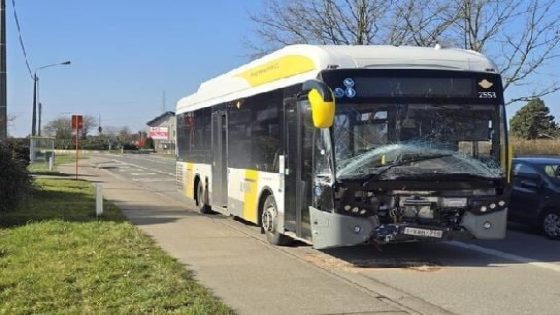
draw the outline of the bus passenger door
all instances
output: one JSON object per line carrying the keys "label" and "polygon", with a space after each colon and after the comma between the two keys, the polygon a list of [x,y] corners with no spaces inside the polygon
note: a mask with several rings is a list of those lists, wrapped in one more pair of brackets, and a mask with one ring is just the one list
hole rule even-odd
{"label": "bus passenger door", "polygon": [[306,100],[297,102],[295,98],[285,99],[284,106],[284,117],[285,125],[284,150],[286,157],[285,186],[285,201],[284,228],[289,231],[293,232],[299,237],[307,239],[311,239],[310,223],[308,206],[310,197],[311,151],[307,152],[306,142],[310,142],[308,129],[302,118],[302,110],[309,105]]}
{"label": "bus passenger door", "polygon": [[227,207],[227,116],[225,111],[217,111],[212,113],[212,151],[213,155],[212,170],[212,186],[211,203],[216,206],[223,207]]}

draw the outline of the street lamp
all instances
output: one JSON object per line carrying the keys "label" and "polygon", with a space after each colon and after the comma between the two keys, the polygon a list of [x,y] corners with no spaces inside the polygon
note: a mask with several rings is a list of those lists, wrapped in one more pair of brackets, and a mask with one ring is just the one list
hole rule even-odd
{"label": "street lamp", "polygon": [[[34,83],[33,96],[33,100],[32,121],[32,131],[30,135],[35,136],[37,132],[36,131],[37,104],[37,96],[38,80],[37,72],[42,69],[55,66],[64,65],[69,65],[72,63],[69,61],[64,61],[64,62],[45,65],[38,68],[34,71],[33,79]],[[39,136],[40,134],[40,129],[39,131]]]}

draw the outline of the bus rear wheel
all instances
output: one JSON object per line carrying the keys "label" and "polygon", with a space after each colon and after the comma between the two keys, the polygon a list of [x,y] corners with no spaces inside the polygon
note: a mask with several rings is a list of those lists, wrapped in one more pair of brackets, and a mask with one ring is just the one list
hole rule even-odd
{"label": "bus rear wheel", "polygon": [[198,211],[203,214],[207,214],[210,213],[210,206],[205,203],[205,193],[204,186],[201,182],[197,186],[197,200],[196,198]]}
{"label": "bus rear wheel", "polygon": [[265,233],[267,238],[268,242],[274,245],[278,245],[283,246],[288,245],[292,242],[291,238],[285,235],[279,233],[276,228],[277,226],[278,215],[277,206],[274,197],[271,195],[267,196],[263,205],[261,216],[261,226]]}

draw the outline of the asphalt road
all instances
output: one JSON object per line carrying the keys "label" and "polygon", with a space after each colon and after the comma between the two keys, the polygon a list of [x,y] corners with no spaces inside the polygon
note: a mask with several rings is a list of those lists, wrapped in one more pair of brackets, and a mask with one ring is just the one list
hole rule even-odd
{"label": "asphalt road", "polygon": [[[507,239],[499,241],[416,243],[386,245],[379,250],[372,246],[364,246],[317,251],[304,244],[282,249],[303,261],[321,268],[357,285],[374,290],[403,303],[413,299],[452,313],[463,314],[560,314],[560,241],[551,241],[522,226],[510,224]],[[103,155],[113,161],[103,166],[112,173],[158,193],[178,199],[183,198],[175,191],[175,160],[152,155]],[[231,224],[247,233],[259,234],[259,229],[251,225],[231,220]]]}

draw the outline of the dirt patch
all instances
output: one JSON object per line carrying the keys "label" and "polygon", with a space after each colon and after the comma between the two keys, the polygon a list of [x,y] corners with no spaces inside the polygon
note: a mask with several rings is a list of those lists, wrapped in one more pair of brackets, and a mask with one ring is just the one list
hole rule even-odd
{"label": "dirt patch", "polygon": [[434,272],[442,269],[440,265],[434,262],[407,260],[389,259],[359,259],[346,261],[332,256],[317,254],[309,254],[305,256],[305,260],[322,268],[329,269],[343,270],[350,272],[360,272],[366,270],[400,269],[421,272]]}

